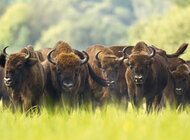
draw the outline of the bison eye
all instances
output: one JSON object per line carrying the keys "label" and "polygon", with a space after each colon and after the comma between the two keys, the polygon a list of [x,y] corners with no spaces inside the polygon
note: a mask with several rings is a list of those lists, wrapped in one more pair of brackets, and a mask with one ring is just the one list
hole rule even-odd
{"label": "bison eye", "polygon": [[133,69],[134,65],[135,64],[130,62],[126,64],[131,68],[129,69]]}
{"label": "bison eye", "polygon": [[133,69],[134,66],[132,65],[130,65],[130,69]]}

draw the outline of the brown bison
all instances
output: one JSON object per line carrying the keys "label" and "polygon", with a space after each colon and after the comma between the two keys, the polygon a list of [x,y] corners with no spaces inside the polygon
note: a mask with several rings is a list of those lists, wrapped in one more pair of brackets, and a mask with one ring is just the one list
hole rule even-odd
{"label": "brown bison", "polygon": [[[183,43],[180,47],[176,53],[178,55],[175,55],[174,53],[173,58],[169,56],[168,58],[169,74],[169,78],[168,83],[165,89],[164,90],[162,102],[165,106],[166,101],[167,103],[167,100],[172,107],[177,107],[181,104],[182,106],[185,105],[185,104],[187,100],[181,99],[186,96],[183,95],[187,95],[189,94],[185,94],[179,95],[179,92],[181,92],[185,93],[185,89],[188,89],[189,87],[187,80],[184,79],[184,82],[182,79],[184,78],[181,78],[187,76],[187,77],[186,78],[188,79],[188,75],[187,75],[188,71],[187,62],[180,58],[177,58],[182,54],[183,54],[186,49],[188,45],[187,43]],[[179,88],[179,83],[183,83],[183,88]]]}
{"label": "brown bison", "polygon": [[79,51],[72,49],[70,45],[67,43],[63,41],[59,41],[54,47],[47,55],[47,59],[44,65],[47,75],[47,80],[46,87],[47,95],[54,101],[52,102],[60,100],[61,96],[63,97],[64,102],[72,106],[74,106],[79,105],[82,101],[84,102],[89,101],[92,97],[90,93],[89,94],[90,89],[89,86],[88,77],[91,76],[94,80],[98,82],[104,86],[108,86],[111,84],[110,83],[102,79],[95,75],[95,74],[88,63],[89,57],[88,55],[84,50],[82,54],[80,51]]}
{"label": "brown bison", "polygon": [[1,98],[3,102],[6,101],[10,100],[9,99],[9,96],[8,96],[6,87],[4,83],[4,69],[5,68],[1,67],[5,65],[5,61],[6,57],[3,53],[1,54],[0,55],[0,100]]}
{"label": "brown bison", "polygon": [[0,66],[0,99],[1,99],[3,103],[3,107],[4,105],[8,105],[10,101],[9,98],[7,91],[7,89],[4,83],[4,68]]}
{"label": "brown bison", "polygon": [[188,65],[186,64],[179,64],[181,65],[177,66],[176,70],[172,71],[172,75],[173,85],[174,86],[173,91],[174,89],[174,94],[177,106],[181,104],[182,105],[184,106],[186,103],[190,103],[190,69]]}
{"label": "brown bison", "polygon": [[130,55],[126,53],[126,58],[127,58],[126,62],[127,68],[125,75],[126,80],[128,87],[128,91],[129,97],[132,102],[132,104],[136,106],[137,107],[139,107],[141,103],[143,98],[145,97],[146,101],[146,105],[147,111],[150,111],[150,109],[155,98],[156,96],[157,98],[157,103],[160,103],[162,95],[162,93],[167,84],[168,78],[168,74],[167,61],[166,57],[163,56],[157,53],[156,52],[156,48],[147,46],[148,45],[143,42],[138,42],[132,49],[132,51]]}
{"label": "brown bison", "polygon": [[124,74],[125,76],[125,67],[123,64],[124,58],[125,58],[122,52],[122,50],[126,47],[124,46],[113,46],[107,47],[100,45],[95,45],[86,49],[90,57],[89,59],[89,63],[92,67],[92,68],[96,73],[96,74],[105,79],[109,81],[112,81],[113,85],[114,86],[108,87],[103,87],[95,82],[90,78],[89,77],[90,85],[90,86],[95,97],[98,102],[103,103],[103,101],[112,99],[118,99],[119,101],[123,98],[126,100],[128,96],[127,91],[127,86],[126,84]]}
{"label": "brown bison", "polygon": [[39,105],[39,102],[41,97],[43,93],[45,82],[45,75],[44,70],[41,64],[37,54],[33,50],[32,46],[28,46],[18,52],[8,55],[6,52],[6,48],[4,48],[4,55],[6,54],[6,59],[2,60],[4,65],[3,65],[5,73],[4,78],[4,82],[7,88],[9,96],[13,104],[16,106],[24,105],[24,110],[28,110],[29,109],[33,106]]}

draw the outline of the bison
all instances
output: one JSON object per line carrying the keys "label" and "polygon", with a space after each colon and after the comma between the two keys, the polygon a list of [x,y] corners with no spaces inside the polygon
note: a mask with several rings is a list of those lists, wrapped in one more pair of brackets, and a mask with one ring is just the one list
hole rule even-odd
{"label": "bison", "polygon": [[72,49],[70,45],[67,43],[63,41],[58,41],[60,42],[57,42],[53,49],[48,53],[47,58],[44,65],[47,75],[46,91],[47,95],[53,102],[57,102],[58,101],[63,97],[63,101],[67,104],[73,107],[80,105],[83,100],[83,102],[87,102],[92,99],[92,95],[89,93],[90,89],[88,79],[89,75],[90,76],[96,81],[104,86],[110,86],[110,82],[104,80],[97,76],[91,68],[89,64],[88,63],[89,57],[88,55],[84,50],[82,54],[80,51]]}
{"label": "bison", "polygon": [[130,54],[126,54],[126,58],[125,64],[127,65],[127,69],[125,75],[126,80],[128,87],[128,91],[129,97],[133,105],[138,108],[139,107],[144,97],[146,100],[146,108],[148,112],[150,111],[152,104],[155,99],[156,96],[157,98],[157,103],[160,103],[163,91],[167,84],[168,78],[168,70],[167,61],[166,57],[161,55],[157,53],[155,48],[154,47],[150,47],[146,44],[143,42],[138,42],[132,49]]}
{"label": "bison", "polygon": [[4,78],[4,82],[7,88],[9,96],[14,106],[22,106],[23,104],[25,111],[29,109],[34,106],[39,105],[40,100],[44,90],[45,82],[45,73],[43,67],[40,62],[38,56],[33,49],[30,45],[19,51],[19,52],[8,55],[6,52],[7,46],[4,50],[4,55],[6,55],[6,59],[1,59],[0,61],[2,61],[5,73]]}
{"label": "bison", "polygon": [[[187,100],[186,99],[182,99],[183,97],[187,98],[184,96],[189,94],[184,94],[186,91],[186,93],[188,92],[184,89],[188,89],[189,85],[188,84],[188,74],[187,76],[188,70],[188,61],[184,61],[183,59],[179,58],[178,57],[182,54],[183,54],[186,49],[188,45],[187,43],[183,43],[180,47],[176,53],[177,55],[174,54],[172,58],[171,56],[173,55],[168,56],[169,77],[168,83],[165,89],[164,90],[162,102],[162,103],[165,107],[166,102],[170,102],[168,103],[172,106],[170,107],[177,107],[180,105],[184,106],[185,105]],[[178,83],[182,83],[184,84],[183,85],[180,89],[179,87],[181,84]],[[187,80],[186,80],[181,77],[185,77],[186,75]],[[182,92],[180,96],[179,93],[181,92]],[[180,90],[182,91],[177,91]]]}
{"label": "bison", "polygon": [[179,64],[181,65],[177,66],[176,70],[175,70],[171,72],[173,83],[174,97],[175,95],[176,105],[179,106],[181,104],[183,106],[188,103],[189,105],[190,101],[190,69],[188,65],[186,64]]}
{"label": "bison", "polygon": [[89,77],[90,85],[90,86],[95,97],[97,101],[103,104],[105,100],[109,101],[110,100],[116,99],[120,101],[123,97],[126,101],[128,99],[127,88],[124,75],[125,75],[125,67],[123,64],[124,58],[125,58],[122,52],[122,50],[126,47],[124,46],[114,46],[106,47],[102,45],[93,45],[95,46],[88,47],[86,50],[90,56],[89,60],[89,64],[93,67],[92,68],[96,73],[96,74],[105,79],[109,81],[112,81],[113,85],[114,86],[108,87],[103,87],[95,82],[90,78]]}
{"label": "bison", "polygon": [[7,89],[4,83],[4,68],[0,66],[0,99],[2,100],[3,104],[3,106],[8,106],[10,102],[9,97],[7,91]]}

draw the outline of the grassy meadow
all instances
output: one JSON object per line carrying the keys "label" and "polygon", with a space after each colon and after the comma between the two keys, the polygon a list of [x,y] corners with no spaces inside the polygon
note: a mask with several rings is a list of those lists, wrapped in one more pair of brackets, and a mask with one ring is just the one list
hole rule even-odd
{"label": "grassy meadow", "polygon": [[0,114],[0,139],[3,140],[36,140],[40,139],[51,140],[87,140],[107,140],[132,139],[149,140],[147,139],[162,140],[164,139],[169,140],[189,140],[190,138],[189,127],[190,129],[190,117],[189,108],[184,111],[180,111],[172,110],[168,108],[164,109],[158,113],[154,112],[150,114],[145,113],[145,107],[140,109],[138,112],[134,111],[130,105],[127,111],[126,111],[118,107],[110,105],[101,109],[98,108],[94,111],[83,109],[74,110],[66,109],[58,109],[54,112],[49,111],[47,108],[42,108],[40,114],[31,116],[33,117],[28,116],[24,113],[12,113],[10,109],[3,109],[1,105]]}

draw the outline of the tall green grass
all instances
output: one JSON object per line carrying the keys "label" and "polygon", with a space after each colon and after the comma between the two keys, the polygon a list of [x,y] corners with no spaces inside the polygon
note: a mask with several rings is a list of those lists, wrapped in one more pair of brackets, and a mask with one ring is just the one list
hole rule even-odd
{"label": "tall green grass", "polygon": [[190,108],[180,112],[167,108],[162,110],[158,113],[154,112],[150,114],[145,113],[145,109],[141,108],[138,112],[133,110],[130,105],[127,111],[113,105],[109,105],[101,109],[97,108],[95,111],[84,109],[74,109],[76,110],[62,109],[58,108],[53,112],[44,107],[43,106],[39,114],[35,114],[31,117],[25,113],[15,112],[17,113],[12,113],[10,109],[3,109],[1,105],[0,110],[0,140],[36,140],[40,139],[49,140],[117,140],[121,139],[125,140],[129,139],[136,140],[134,139],[147,140],[164,140],[162,139],[171,140],[181,140],[190,139]]}

